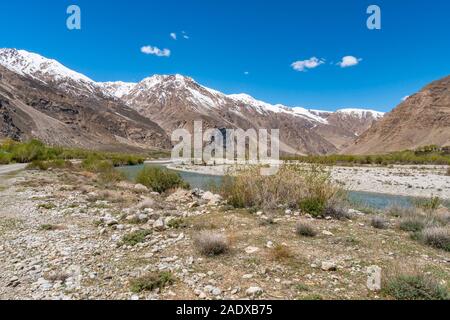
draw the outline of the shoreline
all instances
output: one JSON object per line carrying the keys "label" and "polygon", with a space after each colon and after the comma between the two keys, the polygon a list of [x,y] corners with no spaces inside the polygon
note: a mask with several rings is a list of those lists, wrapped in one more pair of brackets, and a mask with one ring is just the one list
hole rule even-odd
{"label": "shoreline", "polygon": [[[427,198],[436,196],[446,201],[450,200],[450,176],[445,175],[446,166],[430,165],[423,165],[419,166],[409,165],[397,165],[399,166],[387,167],[361,166],[347,167],[340,166],[332,167],[328,167],[331,172],[332,179],[341,185],[348,191],[367,192],[371,193],[420,198]],[[205,166],[179,165],[174,163],[170,163],[165,166],[172,170],[191,173],[208,176],[224,176],[226,171],[231,167],[224,165],[211,167]]]}

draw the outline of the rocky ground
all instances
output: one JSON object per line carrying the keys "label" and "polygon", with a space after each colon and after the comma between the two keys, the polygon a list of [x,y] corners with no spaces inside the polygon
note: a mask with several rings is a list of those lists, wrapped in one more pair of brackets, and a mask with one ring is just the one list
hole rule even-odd
{"label": "rocky ground", "polygon": [[[124,182],[111,186],[100,185],[93,174],[81,172],[51,171],[24,171],[0,178],[0,299],[236,299],[249,298],[272,299],[375,299],[384,298],[382,293],[369,291],[367,287],[367,266],[378,265],[384,272],[396,269],[399,263],[435,276],[444,284],[450,284],[450,253],[425,246],[411,239],[408,233],[397,230],[395,218],[390,218],[388,229],[381,230],[371,227],[369,215],[354,211],[354,219],[343,221],[328,219],[317,220],[297,212],[283,211],[273,213],[231,209],[215,195],[198,191],[179,191],[164,195],[153,193],[142,186]],[[195,248],[193,238],[204,229],[227,235],[230,242],[230,252],[214,257],[203,256]],[[135,293],[131,291],[130,281],[153,271],[171,271],[175,281],[163,290]],[[298,237],[295,232],[295,224],[299,221],[308,222],[318,230],[318,236],[310,238]],[[124,237],[138,230],[146,230],[145,237],[136,244],[124,241]]]}

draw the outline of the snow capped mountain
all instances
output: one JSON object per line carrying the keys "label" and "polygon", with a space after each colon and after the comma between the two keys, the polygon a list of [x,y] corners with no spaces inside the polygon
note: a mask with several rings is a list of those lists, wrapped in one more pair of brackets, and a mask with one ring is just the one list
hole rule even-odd
{"label": "snow capped mountain", "polygon": [[363,118],[371,116],[377,119],[384,117],[385,113],[377,111],[365,109],[351,108],[347,108],[343,109],[340,109],[335,112],[339,113],[349,115],[356,117]]}
{"label": "snow capped mountain", "polygon": [[280,104],[271,104],[257,99],[245,93],[228,95],[201,85],[192,78],[177,74],[173,75],[154,75],[136,83],[118,81],[114,82],[96,82],[89,78],[64,66],[55,60],[45,58],[37,54],[15,49],[0,49],[0,65],[19,75],[36,80],[46,85],[55,87],[76,98],[80,96],[102,100],[107,99],[127,106],[136,111],[142,116],[155,122],[169,134],[176,128],[184,127],[190,130],[190,124],[197,120],[203,120],[208,127],[225,128],[283,128],[282,137],[284,151],[291,153],[325,153],[336,152],[341,146],[350,142],[383,116],[382,112],[360,109],[344,109],[332,112],[309,109],[301,107],[290,107]]}
{"label": "snow capped mountain", "polygon": [[56,60],[44,58],[40,55],[23,50],[9,49],[0,49],[0,65],[14,72],[23,76],[27,76],[40,81],[46,84],[54,84],[61,88],[71,91],[86,91],[90,93],[94,92],[96,88],[96,83],[89,78],[64,66]]}
{"label": "snow capped mountain", "polygon": [[135,87],[136,83],[130,83],[119,81],[115,82],[111,82],[97,83],[98,86],[108,95],[115,97],[119,99],[128,94]]}

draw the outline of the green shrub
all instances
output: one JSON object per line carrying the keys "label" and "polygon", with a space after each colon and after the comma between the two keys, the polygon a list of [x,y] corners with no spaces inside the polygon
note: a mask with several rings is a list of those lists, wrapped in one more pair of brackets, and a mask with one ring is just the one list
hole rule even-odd
{"label": "green shrub", "polygon": [[130,281],[130,288],[132,292],[136,293],[140,293],[144,291],[152,291],[156,289],[160,289],[161,290],[165,287],[174,283],[174,276],[169,272],[154,272]]}
{"label": "green shrub", "polygon": [[309,214],[314,217],[318,217],[324,214],[325,208],[326,208],[326,204],[324,200],[319,198],[311,197],[313,198],[308,198],[304,199],[299,202],[299,208],[305,213]]}
{"label": "green shrub", "polygon": [[187,222],[182,218],[174,218],[176,219],[172,219],[167,223],[167,227],[174,229],[180,229],[187,228],[188,226]]}
{"label": "green shrub", "polygon": [[398,275],[387,280],[382,291],[386,294],[398,300],[446,300],[449,298],[447,289],[443,286],[439,284],[439,282],[427,276],[421,274],[419,275]]}
{"label": "green shrub", "polygon": [[439,208],[442,203],[442,200],[438,197],[433,197],[429,199],[420,199],[415,201],[416,206],[425,210],[435,210]]}
{"label": "green shrub", "polygon": [[137,174],[136,182],[146,186],[156,192],[162,193],[170,189],[179,188],[183,188],[188,189],[189,185],[183,181],[181,177],[175,172],[164,169],[153,167],[145,167]]}
{"label": "green shrub", "polygon": [[13,157],[12,154],[6,153],[2,153],[0,150],[0,165],[4,165],[9,164],[13,161]]}
{"label": "green shrub", "polygon": [[121,245],[135,246],[136,244],[141,243],[145,241],[146,237],[152,233],[150,230],[138,230],[123,236],[122,238]]}
{"label": "green shrub", "polygon": [[422,231],[425,227],[427,222],[425,217],[416,215],[417,216],[412,216],[403,218],[400,222],[399,227],[401,230],[409,232],[417,232]]}

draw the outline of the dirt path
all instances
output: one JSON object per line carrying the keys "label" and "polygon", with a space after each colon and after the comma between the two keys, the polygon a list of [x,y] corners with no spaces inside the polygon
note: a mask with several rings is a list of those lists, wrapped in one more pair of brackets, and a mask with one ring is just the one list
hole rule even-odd
{"label": "dirt path", "polygon": [[7,174],[25,169],[25,167],[28,165],[26,164],[12,164],[8,165],[0,165],[0,176]]}

